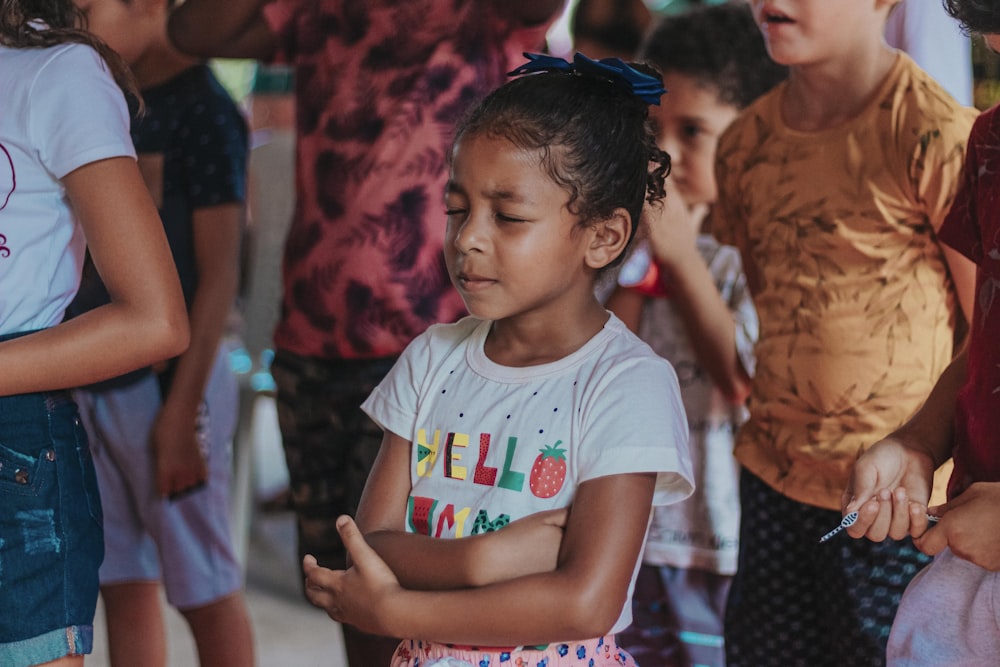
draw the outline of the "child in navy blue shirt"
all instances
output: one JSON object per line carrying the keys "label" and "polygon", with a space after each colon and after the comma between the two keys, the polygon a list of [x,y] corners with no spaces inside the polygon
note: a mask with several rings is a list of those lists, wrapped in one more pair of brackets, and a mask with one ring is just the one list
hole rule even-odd
{"label": "child in navy blue shirt", "polygon": [[[106,556],[100,574],[113,665],[159,665],[165,661],[165,637],[159,595],[161,581],[169,603],[180,611],[191,627],[202,665],[253,665],[253,637],[242,593],[243,576],[232,541],[228,512],[232,442],[237,414],[237,387],[222,340],[238,286],[238,257],[244,210],[247,133],[243,116],[204,63],[175,51],[165,37],[170,0],[77,0],[95,34],[102,35],[133,67],[146,105],[145,113],[133,123],[132,138],[146,183],[159,211],[180,277],[191,323],[191,348],[167,364],[77,392],[82,415],[94,445],[98,480],[105,503]],[[85,288],[72,307],[77,314],[100,300],[101,284],[85,279]]]}

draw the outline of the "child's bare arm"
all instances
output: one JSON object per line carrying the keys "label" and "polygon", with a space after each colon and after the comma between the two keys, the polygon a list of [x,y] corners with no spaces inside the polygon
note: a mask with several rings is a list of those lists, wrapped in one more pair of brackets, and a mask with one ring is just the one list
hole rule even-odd
{"label": "child's bare arm", "polygon": [[662,278],[668,286],[675,304],[683,319],[693,347],[700,363],[705,367],[715,384],[733,404],[743,403],[749,393],[750,378],[740,359],[736,344],[736,323],[732,313],[720,294],[714,279],[696,247],[698,228],[703,212],[690,210],[676,191],[669,188],[662,207],[647,206],[645,212],[652,252],[664,271]]}
{"label": "child's bare arm", "polygon": [[[582,483],[570,513],[557,568],[553,572],[531,575],[483,587],[446,591],[416,591],[403,589],[383,560],[366,544],[353,522],[341,520],[342,534],[356,564],[345,572],[317,567],[311,559],[306,559],[307,593],[313,603],[324,608],[333,619],[379,634],[483,646],[532,645],[567,639],[598,637],[609,632],[625,604],[629,582],[643,542],[655,481],[655,474],[617,474]],[[530,552],[517,557],[533,558]]]}
{"label": "child's bare arm", "polygon": [[846,531],[854,538],[865,536],[878,542],[886,538],[901,539],[908,534],[918,536],[927,529],[926,507],[930,497],[933,471],[950,456],[952,428],[956,398],[966,376],[967,348],[963,349],[942,374],[925,403],[906,424],[862,454],[856,462],[843,497],[842,505],[844,514],[857,510],[860,518]]}
{"label": "child's bare arm", "polygon": [[953,282],[958,300],[966,321],[971,321],[972,318],[975,296],[976,265],[969,259],[960,253],[946,245],[941,245]]}
{"label": "child's bare arm", "polygon": [[161,495],[167,496],[187,491],[206,480],[207,466],[199,449],[195,429],[197,416],[236,294],[238,282],[238,260],[244,208],[240,202],[195,209],[192,218],[195,257],[198,281],[189,312],[191,336],[190,346],[177,361],[170,388],[154,426],[152,436],[156,462],[158,489]]}
{"label": "child's bare arm", "polygon": [[[409,468],[410,444],[405,438],[387,432],[365,488],[358,512],[357,523],[366,540],[387,564],[404,587],[419,590],[446,590],[484,585],[533,573],[553,570],[556,564],[566,517],[565,509],[539,513],[514,522],[499,531],[457,539],[442,539],[405,532],[405,510],[410,488]],[[514,558],[513,554],[529,552],[532,558]]]}

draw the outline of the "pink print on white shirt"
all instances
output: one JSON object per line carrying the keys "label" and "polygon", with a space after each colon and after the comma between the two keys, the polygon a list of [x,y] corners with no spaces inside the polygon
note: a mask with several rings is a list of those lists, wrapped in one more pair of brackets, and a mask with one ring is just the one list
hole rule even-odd
{"label": "pink print on white shirt", "polygon": [[[9,152],[3,144],[0,144],[0,212],[6,207],[8,202],[16,187],[16,180],[13,163]],[[10,257],[10,250],[7,246],[7,239],[5,235],[0,234],[0,257]]]}

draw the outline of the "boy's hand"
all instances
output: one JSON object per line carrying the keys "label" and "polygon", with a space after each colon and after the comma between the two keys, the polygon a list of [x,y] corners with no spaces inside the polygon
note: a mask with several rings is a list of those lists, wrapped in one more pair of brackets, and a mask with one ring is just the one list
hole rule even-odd
{"label": "boy's hand", "polygon": [[936,555],[948,547],[957,556],[990,571],[1000,571],[1000,482],[988,483],[981,482],[974,484],[952,501],[932,509],[932,513],[942,516],[937,525],[913,540],[915,544],[924,554]]}
{"label": "boy's hand", "polygon": [[349,555],[352,566],[345,570],[333,570],[320,566],[312,555],[306,555],[303,561],[306,595],[312,604],[325,610],[330,618],[338,622],[347,623],[364,631],[381,635],[394,636],[386,624],[386,604],[403,590],[390,568],[367,543],[354,521],[350,517],[342,516],[337,520],[337,528]]}
{"label": "boy's hand", "polygon": [[196,432],[196,415],[189,415],[186,411],[176,410],[168,403],[164,404],[154,424],[151,441],[154,456],[157,487],[160,496],[174,499],[203,487],[208,478],[207,463]]}
{"label": "boy's hand", "polygon": [[903,539],[907,535],[920,536],[927,528],[926,510],[932,488],[933,462],[929,456],[892,435],[876,444],[860,456],[855,464],[842,498],[843,514],[858,511],[858,520],[846,531],[854,538],[866,537],[874,541],[881,541],[888,537],[895,540]]}
{"label": "boy's hand", "polygon": [[656,260],[667,266],[671,266],[680,261],[695,256],[696,243],[702,221],[707,213],[707,207],[701,206],[692,208],[688,206],[669,177],[665,184],[666,195],[660,205],[647,205],[644,209],[643,215],[647,229],[651,251]]}

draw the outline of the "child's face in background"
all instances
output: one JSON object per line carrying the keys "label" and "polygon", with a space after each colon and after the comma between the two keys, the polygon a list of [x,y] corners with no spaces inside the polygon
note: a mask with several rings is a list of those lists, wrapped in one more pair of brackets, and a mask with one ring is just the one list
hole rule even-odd
{"label": "child's face in background", "polygon": [[984,40],[991,50],[996,53],[1000,54],[1000,33],[989,33],[981,35]]}
{"label": "child's face in background", "polygon": [[583,257],[589,233],[568,209],[569,194],[541,166],[541,151],[519,149],[505,139],[479,135],[467,135],[455,146],[449,182],[445,194],[447,225],[444,252],[449,274],[470,313],[484,319],[496,320],[537,313],[546,321],[561,321],[562,297],[572,290],[593,290],[593,280],[584,269]]}
{"label": "child's face in background", "polygon": [[[788,66],[817,64],[855,50],[855,44],[877,37],[881,37],[888,10],[900,0],[751,0],[754,17],[765,39],[769,53],[775,62]],[[941,0],[919,0],[933,2]]]}
{"label": "child's face in background", "polygon": [[87,29],[101,39],[127,62],[133,64],[142,56],[151,40],[151,17],[149,0],[131,0],[127,3],[123,0],[74,0],[76,5],[84,12],[87,18]]}
{"label": "child's face in background", "polygon": [[718,195],[714,170],[716,150],[720,135],[739,113],[737,106],[721,102],[716,87],[702,84],[694,77],[677,72],[666,71],[663,75],[664,87],[669,91],[662,99],[660,106],[650,106],[650,113],[659,146],[671,156],[671,172],[668,179],[675,187],[688,207],[712,204]]}

